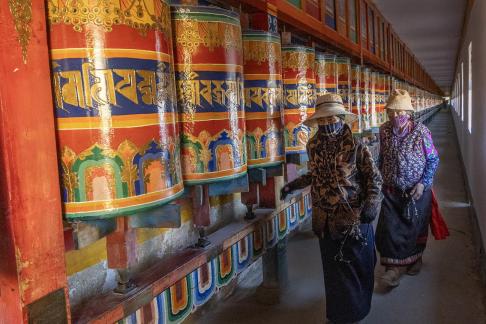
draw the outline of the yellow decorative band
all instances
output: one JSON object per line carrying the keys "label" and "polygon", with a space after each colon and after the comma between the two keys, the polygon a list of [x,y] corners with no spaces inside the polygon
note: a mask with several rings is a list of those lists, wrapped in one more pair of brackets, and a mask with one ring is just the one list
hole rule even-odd
{"label": "yellow decorative band", "polygon": [[306,78],[302,80],[296,79],[284,79],[283,82],[285,84],[296,84],[300,85],[307,84],[316,84],[316,79]]}
{"label": "yellow decorative band", "polygon": [[[204,113],[196,113],[192,114],[186,113],[181,113],[179,116],[179,121],[182,122],[191,122],[208,121],[223,120],[227,121],[231,120],[229,112],[208,112]],[[238,112],[238,118],[241,119],[245,118],[245,114],[243,111],[239,111],[241,112]]]}
{"label": "yellow decorative band", "polygon": [[337,86],[337,84],[335,83],[328,83],[322,82],[324,83],[316,83],[316,87],[319,88],[336,88]]}
{"label": "yellow decorative band", "polygon": [[245,165],[238,168],[231,169],[227,170],[213,172],[197,173],[187,174],[183,174],[184,180],[190,181],[195,180],[201,180],[210,179],[213,181],[218,179],[219,178],[225,178],[229,176],[233,176],[237,174],[246,172],[247,170],[247,166]]}
{"label": "yellow decorative band", "polygon": [[245,72],[245,80],[262,80],[269,81],[278,80],[282,80],[282,75],[280,74],[246,74]]}
{"label": "yellow decorative band", "polygon": [[285,157],[283,156],[274,156],[276,157],[257,159],[250,159],[248,160],[248,164],[249,166],[256,165],[264,164],[265,163],[280,162],[285,160]]}
{"label": "yellow decorative band", "polygon": [[267,112],[246,112],[245,117],[246,120],[264,120],[269,118],[274,119],[280,118],[281,115],[280,112],[276,111],[272,113],[271,114]]}
{"label": "yellow decorative band", "polygon": [[287,147],[286,146],[285,150],[287,153],[290,152],[300,152],[304,150],[306,150],[306,145],[299,145],[301,146]]}
{"label": "yellow decorative band", "polygon": [[94,201],[70,203],[65,203],[65,210],[66,214],[71,214],[93,212],[99,211],[102,212],[128,207],[132,208],[150,203],[157,202],[158,200],[162,200],[175,194],[183,190],[183,184],[179,183],[173,187],[158,191],[138,196],[105,201]]}
{"label": "yellow decorative band", "polygon": [[151,126],[159,125],[162,120],[166,124],[172,124],[175,122],[173,113],[167,113],[161,117],[157,114],[143,114],[121,115],[120,116],[114,115],[105,118],[101,117],[86,117],[64,118],[57,118],[57,128],[60,130],[94,129],[100,129],[108,127],[113,128],[129,128]]}
{"label": "yellow decorative band", "polygon": [[78,58],[90,57],[121,58],[148,59],[161,61],[166,62],[171,62],[171,56],[166,53],[155,51],[132,49],[105,49],[83,48],[69,48],[65,49],[51,49],[51,58],[55,60],[55,59],[59,59]]}
{"label": "yellow decorative band", "polygon": [[284,112],[285,115],[300,115],[304,113],[308,115],[312,114],[315,112],[315,108],[306,108],[302,109],[285,109]]}
{"label": "yellow decorative band", "polygon": [[211,72],[215,71],[220,72],[236,72],[243,73],[243,66],[234,64],[187,64],[181,63],[179,64],[175,64],[175,70],[179,72],[183,72],[187,71],[191,72],[196,71],[207,71]]}

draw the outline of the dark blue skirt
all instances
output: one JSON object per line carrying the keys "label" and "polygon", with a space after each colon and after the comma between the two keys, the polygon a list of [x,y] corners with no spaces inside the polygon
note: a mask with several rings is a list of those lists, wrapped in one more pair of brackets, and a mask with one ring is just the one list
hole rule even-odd
{"label": "dark blue skirt", "polygon": [[349,237],[344,243],[342,250],[342,257],[339,257],[342,243],[340,240],[332,240],[328,232],[325,234],[323,239],[319,239],[324,273],[324,277],[326,292],[326,310],[327,318],[334,323],[350,323],[359,321],[366,317],[370,310],[372,297],[374,286],[374,270],[376,262],[376,255],[374,245],[374,235],[372,225],[368,224],[360,225],[360,229],[364,238],[363,242],[359,242]]}
{"label": "dark blue skirt", "polygon": [[383,190],[384,198],[382,204],[380,216],[376,231],[376,246],[381,258],[381,264],[388,266],[407,266],[416,262],[422,255],[426,246],[432,207],[432,194],[431,190],[426,190],[423,195],[415,204],[417,215],[410,219],[404,217],[405,204],[401,194],[390,190]]}

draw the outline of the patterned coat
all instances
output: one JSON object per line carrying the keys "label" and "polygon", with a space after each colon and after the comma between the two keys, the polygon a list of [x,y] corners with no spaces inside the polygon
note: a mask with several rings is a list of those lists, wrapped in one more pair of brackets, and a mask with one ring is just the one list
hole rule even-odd
{"label": "patterned coat", "polygon": [[433,178],[438,167],[439,161],[439,157],[437,151],[434,147],[430,131],[426,126],[420,123],[414,123],[409,134],[402,138],[394,135],[391,122],[387,122],[380,128],[380,169],[382,173],[385,185],[389,187],[408,190],[414,187],[417,183],[421,182],[427,189],[431,187],[433,183]]}
{"label": "patterned coat", "polygon": [[382,198],[381,189],[382,181],[380,173],[375,166],[370,152],[366,146],[353,137],[350,126],[344,125],[342,130],[336,135],[328,135],[320,131],[308,142],[307,149],[309,158],[308,173],[300,177],[288,184],[290,190],[301,189],[311,184],[311,190],[313,206],[313,230],[321,237],[325,231],[326,227],[333,238],[337,239],[348,233],[355,235],[359,224],[371,222],[377,216]]}

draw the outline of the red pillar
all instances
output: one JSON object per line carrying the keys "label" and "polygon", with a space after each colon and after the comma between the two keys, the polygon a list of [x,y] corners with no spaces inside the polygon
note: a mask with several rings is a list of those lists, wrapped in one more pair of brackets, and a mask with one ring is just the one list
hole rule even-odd
{"label": "red pillar", "polygon": [[63,323],[68,321],[67,284],[65,269],[62,219],[52,99],[46,31],[45,0],[25,0],[21,1],[0,1],[0,109],[0,323],[47,322]]}

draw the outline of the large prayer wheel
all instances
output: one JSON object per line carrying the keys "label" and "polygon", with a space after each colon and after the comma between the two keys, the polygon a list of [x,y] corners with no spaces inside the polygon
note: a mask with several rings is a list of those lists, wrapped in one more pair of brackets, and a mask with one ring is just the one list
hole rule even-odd
{"label": "large prayer wheel", "polygon": [[61,183],[65,214],[68,219],[95,218],[130,214],[169,202],[182,193],[183,187],[180,164],[179,134],[176,124],[170,9],[167,1],[153,0],[144,0],[144,6],[133,6],[129,3],[114,1],[105,2],[84,0],[68,2],[59,0],[48,1],[53,89],[55,97],[60,164],[62,179]]}
{"label": "large prayer wheel", "polygon": [[281,45],[279,35],[262,31],[248,31],[243,34],[245,102],[246,136],[248,164],[248,168],[270,166],[282,163],[285,157],[282,136],[282,123],[281,118],[282,102]]}
{"label": "large prayer wheel", "polygon": [[351,62],[350,58],[346,57],[337,57],[336,61],[337,65],[338,77],[338,94],[340,94],[343,100],[343,103],[347,111],[351,109],[350,93],[351,95]]}
{"label": "large prayer wheel", "polygon": [[361,104],[361,81],[360,83],[361,75],[361,66],[353,64],[351,68],[352,83],[351,94],[351,98],[352,112],[358,116],[357,120],[353,123],[352,128],[353,133],[361,133],[363,129],[362,125],[363,123],[361,112],[362,111]]}
{"label": "large prayer wheel", "polygon": [[185,183],[193,185],[223,181],[242,176],[247,172],[245,137],[242,38],[239,15],[234,12],[214,7],[202,6],[172,6],[172,15],[175,49],[176,80],[182,137],[181,155],[183,162],[183,175]]}
{"label": "large prayer wheel", "polygon": [[285,128],[284,133],[286,154],[306,153],[306,145],[311,133],[311,129],[302,124],[315,110],[316,93],[315,84],[315,53],[314,49],[302,46],[295,45],[293,46],[282,46],[282,53],[283,74],[284,86],[284,122]]}
{"label": "large prayer wheel", "polygon": [[316,53],[316,92],[318,96],[328,93],[337,93],[337,89],[338,77],[337,71],[336,56],[332,54],[320,53]]}
{"label": "large prayer wheel", "polygon": [[361,69],[360,87],[361,95],[361,112],[362,126],[363,130],[367,130],[371,128],[371,117],[370,96],[371,74],[371,70],[363,66]]}

